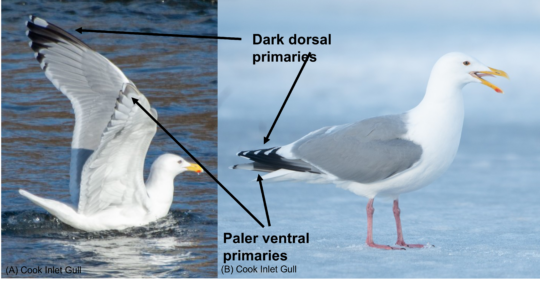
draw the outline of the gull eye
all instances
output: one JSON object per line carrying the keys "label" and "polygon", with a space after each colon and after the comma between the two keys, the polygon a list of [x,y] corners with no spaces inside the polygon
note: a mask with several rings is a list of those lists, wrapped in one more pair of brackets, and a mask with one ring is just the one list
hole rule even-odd
{"label": "gull eye", "polygon": [[466,66],[470,65],[470,62],[469,61],[465,61],[462,63]]}
{"label": "gull eye", "polygon": [[184,162],[181,160],[179,160],[178,163],[181,164]]}

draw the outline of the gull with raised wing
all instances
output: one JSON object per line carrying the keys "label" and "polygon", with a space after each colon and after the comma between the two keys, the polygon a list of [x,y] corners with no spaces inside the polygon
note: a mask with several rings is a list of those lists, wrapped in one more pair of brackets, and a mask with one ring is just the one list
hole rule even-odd
{"label": "gull with raised wing", "polygon": [[[438,60],[432,70],[424,98],[418,106],[402,114],[376,117],[349,124],[321,128],[290,144],[280,147],[239,152],[238,155],[254,162],[236,165],[231,168],[268,172],[262,179],[269,181],[280,181],[289,180],[316,183],[333,183],[358,195],[364,196],[369,199],[367,206],[367,235],[366,242],[368,246],[383,249],[404,249],[400,247],[421,248],[425,245],[406,243],[403,238],[398,199],[400,194],[416,190],[427,185],[444,173],[453,161],[459,146],[464,116],[463,98],[461,90],[467,83],[481,83],[492,88],[499,93],[503,93],[500,88],[483,79],[484,76],[500,76],[508,78],[507,73],[486,66],[470,56],[456,52],[445,55]],[[393,209],[397,230],[397,247],[375,244],[372,235],[374,209],[373,204],[375,196],[381,196],[393,199]]]}
{"label": "gull with raised wing", "polygon": [[20,194],[42,207],[63,222],[73,227],[87,231],[98,231],[112,229],[122,229],[144,225],[157,220],[167,215],[173,200],[175,177],[185,171],[201,172],[201,166],[186,161],[178,155],[166,154],[159,156],[152,165],[146,183],[143,178],[144,161],[151,141],[156,132],[156,124],[134,103],[134,99],[157,119],[157,114],[147,99],[117,66],[75,37],[58,27],[38,17],[30,16],[27,26],[27,35],[31,40],[30,45],[47,78],[71,101],[75,115],[75,124],[71,149],[70,184],[71,204],[39,197],[21,189]]}

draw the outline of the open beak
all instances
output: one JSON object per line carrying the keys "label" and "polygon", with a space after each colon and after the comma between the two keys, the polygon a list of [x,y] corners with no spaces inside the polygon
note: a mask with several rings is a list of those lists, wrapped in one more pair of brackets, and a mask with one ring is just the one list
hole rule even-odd
{"label": "open beak", "polygon": [[202,168],[197,164],[189,164],[191,165],[187,167],[187,168],[188,171],[192,171],[197,173],[201,173],[202,172]]}
{"label": "open beak", "polygon": [[481,81],[481,83],[495,90],[495,91],[499,93],[503,93],[503,91],[499,88],[490,82],[483,79],[482,77],[486,76],[490,76],[492,77],[497,76],[501,76],[506,78],[509,79],[509,78],[506,72],[489,67],[490,71],[483,71],[471,72],[470,74]]}

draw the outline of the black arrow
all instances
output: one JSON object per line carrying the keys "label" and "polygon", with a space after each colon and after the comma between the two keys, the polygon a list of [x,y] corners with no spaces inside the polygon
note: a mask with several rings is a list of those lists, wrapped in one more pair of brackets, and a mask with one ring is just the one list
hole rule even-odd
{"label": "black arrow", "polygon": [[267,221],[268,222],[268,226],[271,226],[269,215],[265,198],[262,182],[263,180],[261,176],[259,175],[258,174],[257,181],[259,182],[262,196],[263,201],[265,209]]}
{"label": "black arrow", "polygon": [[226,188],[196,159],[188,150],[169,133],[151,114],[142,106],[138,103],[138,99],[132,98],[133,103],[138,105],[160,128],[172,139],[199,165],[219,186],[247,212],[260,226],[264,228],[264,226],[246,207]]}
{"label": "black arrow", "polygon": [[303,64],[291,88],[282,106],[273,123],[267,135],[263,138],[264,140],[264,144],[265,144],[270,140],[269,137],[275,126],[290,96],[302,72],[307,63],[308,60],[310,59],[311,53],[309,52],[306,59]]}
{"label": "black arrow", "polygon": [[100,30],[84,29],[81,27],[75,30],[81,34],[84,32],[105,33],[121,34],[134,35],[158,36],[179,37],[189,38],[212,39],[238,40],[242,40],[242,38],[236,37],[229,37],[211,36],[189,35],[172,34],[152,33],[132,32],[114,31]]}

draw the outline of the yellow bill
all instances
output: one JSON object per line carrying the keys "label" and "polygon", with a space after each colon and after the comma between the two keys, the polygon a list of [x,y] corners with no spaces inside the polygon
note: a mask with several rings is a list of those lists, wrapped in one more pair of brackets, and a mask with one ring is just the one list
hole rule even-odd
{"label": "yellow bill", "polygon": [[506,78],[509,79],[509,78],[506,72],[489,67],[490,71],[484,71],[472,72],[471,75],[481,81],[481,83],[495,90],[495,91],[499,93],[504,93],[501,89],[490,82],[486,80],[485,80],[481,77],[488,76],[501,76]]}
{"label": "yellow bill", "polygon": [[197,164],[191,164],[191,165],[187,167],[188,172],[189,171],[192,171],[197,173],[201,173],[202,172],[202,168]]}

